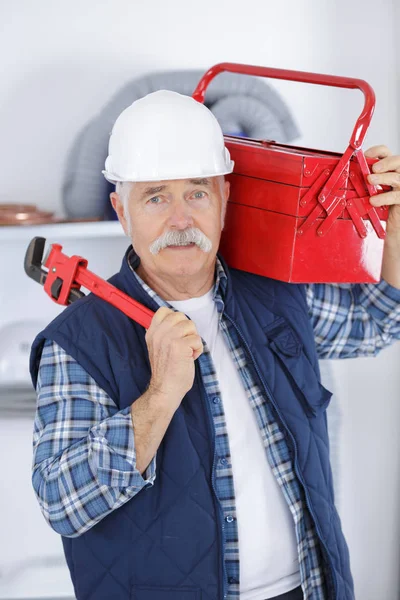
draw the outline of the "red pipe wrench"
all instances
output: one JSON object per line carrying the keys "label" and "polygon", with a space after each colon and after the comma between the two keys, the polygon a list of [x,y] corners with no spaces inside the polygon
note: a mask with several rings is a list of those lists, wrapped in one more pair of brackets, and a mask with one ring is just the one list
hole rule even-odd
{"label": "red pipe wrench", "polygon": [[[67,305],[86,295],[79,289],[82,286],[120,310],[129,317],[147,329],[149,328],[154,312],[133,299],[117,288],[87,269],[88,260],[76,255],[69,257],[62,253],[62,246],[58,244],[52,244],[46,258],[42,264],[44,250],[46,239],[41,237],[34,237],[30,243],[26,252],[24,263],[24,268],[27,275],[42,285],[51,299],[58,304]],[[43,265],[47,270],[43,269]]]}

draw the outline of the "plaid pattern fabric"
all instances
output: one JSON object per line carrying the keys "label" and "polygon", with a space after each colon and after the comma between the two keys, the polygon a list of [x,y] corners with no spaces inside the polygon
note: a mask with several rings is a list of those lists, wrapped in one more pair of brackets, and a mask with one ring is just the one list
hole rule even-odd
{"label": "plaid pattern fabric", "polygon": [[[145,486],[153,485],[155,477],[155,456],[143,477],[135,468],[134,436],[129,408],[118,411],[110,398],[82,368],[55,343],[47,341],[41,359],[37,389],[38,401],[34,430],[33,484],[44,515],[56,532],[73,537],[82,534],[110,512],[131,498]],[[318,355],[324,358],[373,355],[381,348],[400,336],[400,292],[383,281],[376,285],[336,286],[321,284],[306,286],[307,300],[315,332]],[[220,328],[227,341],[260,429],[268,461],[291,511],[295,527],[302,584],[305,600],[323,600],[327,598],[325,575],[318,538],[283,435],[274,416],[272,408],[259,385],[254,366],[248,362],[242,344],[234,327],[223,314],[226,277],[221,264],[217,259],[214,299],[218,308]],[[239,598],[239,549],[232,470],[229,465],[230,451],[222,400],[214,365],[206,344],[198,360],[216,433],[215,455],[229,460],[216,465],[213,486],[220,502],[223,516],[224,550],[228,600]],[[161,306],[171,306],[148,287],[132,269],[144,289]]]}
{"label": "plaid pattern fabric", "polygon": [[376,284],[360,284],[356,285],[344,284],[317,284],[306,286],[307,301],[314,331],[318,357],[322,359],[363,357],[374,356],[382,349],[400,337],[400,290],[382,280]]}
{"label": "plaid pattern fabric", "polygon": [[123,504],[144,487],[153,484],[155,477],[155,457],[143,477],[135,468],[136,461],[132,421],[129,407],[119,411],[111,399],[85,370],[57,344],[47,340],[42,353],[37,385],[38,396],[33,435],[33,486],[44,516],[54,529],[62,535],[76,537],[89,529],[110,512]]}

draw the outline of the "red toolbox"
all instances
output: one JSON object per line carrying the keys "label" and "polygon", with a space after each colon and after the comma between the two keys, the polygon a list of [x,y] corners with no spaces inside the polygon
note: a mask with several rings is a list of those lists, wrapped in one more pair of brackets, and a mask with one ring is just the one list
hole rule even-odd
{"label": "red toolbox", "polygon": [[366,177],[374,160],[365,158],[361,146],[370,123],[375,105],[374,91],[367,82],[357,79],[229,63],[222,63],[213,67],[204,75],[193,94],[193,98],[203,103],[208,84],[217,74],[224,71],[338,87],[359,89],[364,93],[365,101],[363,110],[356,123],[348,147],[343,154],[279,144],[272,141],[225,136],[225,142],[235,163],[234,172],[228,178],[231,182],[231,192],[219,250],[231,267],[288,282],[300,283],[311,282],[377,282],[380,278],[386,222],[388,215],[388,207],[373,207],[369,202],[369,197],[384,190],[368,183]]}

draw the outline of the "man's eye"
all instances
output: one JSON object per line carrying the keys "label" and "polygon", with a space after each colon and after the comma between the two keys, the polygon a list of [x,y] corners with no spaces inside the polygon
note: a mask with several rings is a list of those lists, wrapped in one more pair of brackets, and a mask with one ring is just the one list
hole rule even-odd
{"label": "man's eye", "polygon": [[153,197],[148,200],[148,203],[155,204],[159,204],[161,200],[162,199],[158,196],[154,197]]}
{"label": "man's eye", "polygon": [[196,199],[200,199],[205,197],[206,195],[206,193],[202,191],[198,191],[200,192],[195,192],[194,196]]}

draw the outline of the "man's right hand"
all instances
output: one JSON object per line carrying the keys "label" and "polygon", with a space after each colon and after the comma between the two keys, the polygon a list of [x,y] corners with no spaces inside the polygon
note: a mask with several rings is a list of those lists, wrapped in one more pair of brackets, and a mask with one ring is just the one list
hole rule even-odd
{"label": "man's right hand", "polygon": [[193,385],[195,370],[194,361],[203,353],[203,345],[202,340],[197,331],[194,323],[186,317],[183,313],[174,311],[165,307],[160,307],[154,316],[145,337],[148,350],[152,373],[149,390],[165,397],[166,401],[173,404],[169,407],[174,411],[178,408],[183,398]]}

